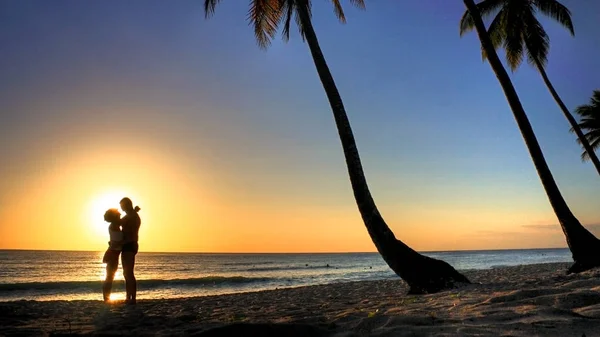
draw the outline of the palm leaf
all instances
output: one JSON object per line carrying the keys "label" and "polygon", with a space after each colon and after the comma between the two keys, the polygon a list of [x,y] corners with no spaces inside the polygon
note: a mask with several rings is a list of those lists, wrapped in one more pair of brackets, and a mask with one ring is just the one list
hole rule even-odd
{"label": "palm leaf", "polygon": [[589,117],[593,116],[600,121],[600,90],[595,90],[590,100],[590,104],[585,104],[580,106],[575,109],[575,112],[579,115],[583,117]]}
{"label": "palm leaf", "polygon": [[269,46],[272,40],[277,35],[278,25],[281,20],[281,13],[279,0],[252,0],[250,3],[250,7],[248,13],[247,18],[251,25],[253,25],[256,40],[260,48],[265,49]]}
{"label": "palm leaf", "polygon": [[575,112],[583,118],[591,116],[593,112],[594,108],[593,106],[589,105],[583,105],[576,108]]}
{"label": "palm leaf", "polygon": [[[588,142],[594,151],[596,151],[599,147],[600,149],[600,133],[586,133],[585,136]],[[581,155],[581,161],[585,161],[590,159],[588,152],[584,150]],[[582,143],[580,139],[577,139],[577,143],[581,145]]]}
{"label": "palm leaf", "polygon": [[[309,17],[310,19],[312,16],[312,5],[311,1],[307,0],[295,0],[295,5],[294,3],[296,13],[295,20],[299,30],[299,32],[303,41],[305,41],[305,31],[304,26],[302,21],[297,13],[297,12],[301,10],[305,10]],[[285,1],[290,1],[288,0],[282,0]]]}
{"label": "palm leaf", "polygon": [[[499,8],[503,6],[505,0],[485,0],[477,4],[481,18],[485,19],[494,14]],[[466,33],[471,31],[475,28],[473,19],[470,14],[467,9],[460,20],[460,36],[462,36]]]}
{"label": "palm leaf", "polygon": [[[336,16],[341,23],[346,23],[346,19],[344,11],[342,6],[340,0],[330,0],[334,8],[334,12]],[[366,7],[364,1],[365,0],[350,0],[351,5],[352,5],[360,9],[365,9]]]}
{"label": "palm leaf", "polygon": [[[595,90],[589,104],[578,106],[574,111],[582,118],[578,124],[581,129],[585,131],[585,137],[588,141],[593,149],[596,150],[600,147],[600,90]],[[581,156],[582,160],[590,159],[587,151],[584,151]],[[581,142],[578,138],[578,143],[581,144]]]}
{"label": "palm leaf", "polygon": [[341,23],[346,23],[346,20],[344,12],[341,4],[339,0],[331,0],[332,4],[334,8],[334,12],[336,16]]}
{"label": "palm leaf", "polygon": [[535,66],[539,62],[544,67],[547,62],[547,57],[550,46],[549,38],[542,25],[531,12],[526,12],[524,16],[524,23],[526,27],[524,33],[524,37],[528,59],[529,63]]}
{"label": "palm leaf", "polygon": [[219,0],[205,0],[204,4],[205,16],[207,18],[213,15],[214,15],[215,9],[218,4],[221,1]]}
{"label": "palm leaf", "polygon": [[[505,10],[503,8],[495,17],[491,23],[488,29],[488,33],[494,49],[498,49],[503,43],[506,38],[506,33],[505,28],[506,24],[505,20],[506,20]],[[482,46],[482,59],[485,60],[487,59],[487,55],[484,48]]]}
{"label": "palm leaf", "polygon": [[526,28],[523,15],[529,7],[525,1],[513,1],[506,4],[503,9],[505,12],[505,18],[502,22],[505,31],[503,45],[505,52],[508,65],[512,71],[516,70],[522,62],[524,51],[524,38],[523,33]]}
{"label": "palm leaf", "polygon": [[573,23],[571,17],[571,13],[569,9],[565,6],[555,0],[530,0],[542,13],[558,22],[564,27],[568,29],[571,35],[575,35]]}
{"label": "palm leaf", "polygon": [[600,108],[600,90],[595,90],[591,99],[591,105],[592,105],[596,107]]}
{"label": "palm leaf", "polygon": [[366,7],[364,0],[350,0],[351,5],[352,5],[358,8],[363,10],[367,8]]}
{"label": "palm leaf", "polygon": [[284,41],[288,41],[289,39],[290,31],[291,19],[294,14],[294,6],[292,2],[288,1],[282,1],[280,2],[281,10],[283,15],[282,18],[284,21],[284,25],[282,31],[282,36]]}

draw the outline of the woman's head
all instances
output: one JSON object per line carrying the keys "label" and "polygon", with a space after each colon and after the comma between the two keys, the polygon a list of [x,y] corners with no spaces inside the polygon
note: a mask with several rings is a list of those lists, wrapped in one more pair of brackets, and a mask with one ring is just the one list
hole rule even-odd
{"label": "woman's head", "polygon": [[122,199],[121,198],[120,205],[122,210],[127,213],[135,212],[139,212],[140,208],[139,206],[133,207],[133,204],[130,198],[126,197]]}
{"label": "woman's head", "polygon": [[121,215],[119,211],[117,209],[113,208],[112,208],[108,210],[107,210],[104,215],[104,220],[107,222],[114,222],[119,220]]}

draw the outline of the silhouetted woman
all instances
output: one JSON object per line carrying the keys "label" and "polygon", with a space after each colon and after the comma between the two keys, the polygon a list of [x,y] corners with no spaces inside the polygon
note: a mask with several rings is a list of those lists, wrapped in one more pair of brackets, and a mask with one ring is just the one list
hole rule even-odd
{"label": "silhouetted woman", "polygon": [[123,235],[120,227],[121,225],[121,213],[116,209],[108,209],[104,215],[104,220],[110,223],[108,230],[110,239],[108,248],[103,257],[103,263],[106,263],[106,273],[105,280],[103,283],[103,297],[105,302],[109,302],[113,282],[118,266],[119,257],[121,253]]}
{"label": "silhouetted woman", "polygon": [[134,209],[131,199],[125,197],[120,202],[120,207],[126,214],[121,220],[122,231],[123,235],[123,243],[121,253],[121,258],[126,289],[126,303],[135,305],[137,288],[136,279],[134,275],[135,257],[138,251],[138,236],[141,220],[138,214],[140,208],[136,206]]}

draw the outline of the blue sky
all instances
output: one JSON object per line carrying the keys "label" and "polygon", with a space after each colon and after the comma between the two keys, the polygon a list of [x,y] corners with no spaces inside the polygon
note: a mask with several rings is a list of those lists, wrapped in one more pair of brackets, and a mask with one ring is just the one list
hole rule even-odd
{"label": "blue sky", "polygon": [[[65,1],[21,0],[0,2],[0,155],[4,158],[0,180],[0,199],[4,206],[30,177],[70,164],[66,159],[73,153],[92,151],[99,144],[154,149],[186,165],[188,174],[205,170],[223,188],[224,198],[233,205],[255,197],[275,208],[291,205],[316,205],[353,210],[353,201],[335,125],[308,50],[295,31],[287,44],[278,37],[267,51],[259,50],[246,20],[247,1],[222,1],[213,18],[204,20],[202,0]],[[425,212],[476,217],[477,229],[487,230],[487,217],[502,217],[504,213],[522,213],[522,217],[507,224],[507,233],[519,226],[556,223],[530,158],[507,103],[489,65],[482,62],[476,33],[459,38],[458,22],[465,8],[461,0],[429,0],[425,1],[367,1],[366,12],[346,6],[348,24],[338,24],[327,1],[314,1],[314,26],[345,103],[374,197],[395,228],[424,233],[444,225],[442,216],[428,227],[410,220]],[[512,77],[558,184],[576,215],[586,224],[600,224],[597,202],[600,192],[600,180],[592,165],[579,161],[580,149],[568,125],[537,73],[525,63]],[[552,40],[547,73],[569,109],[586,102],[600,83],[600,39],[599,2],[562,1],[572,10],[576,33],[575,39],[553,22],[543,21]],[[453,248],[451,242],[440,248]]]}

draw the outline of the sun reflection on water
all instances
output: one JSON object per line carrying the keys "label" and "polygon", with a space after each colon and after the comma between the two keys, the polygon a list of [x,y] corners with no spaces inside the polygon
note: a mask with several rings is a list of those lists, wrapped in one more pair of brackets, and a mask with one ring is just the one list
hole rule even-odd
{"label": "sun reflection on water", "polygon": [[109,296],[109,301],[121,301],[125,300],[125,293],[111,293],[110,298]]}
{"label": "sun reflection on water", "polygon": [[[101,267],[98,272],[98,276],[101,281],[105,280],[106,276],[106,263],[101,262],[100,265]],[[120,269],[116,270],[114,279],[115,281],[124,280],[124,278]],[[101,261],[103,257],[104,253],[105,252],[99,252],[98,255],[98,260]]]}
{"label": "sun reflection on water", "polygon": [[[117,270],[115,274],[114,281],[119,281],[124,280],[124,276],[123,278],[122,273],[120,270]],[[106,278],[106,270],[104,267],[100,273],[100,280],[104,281]]]}

